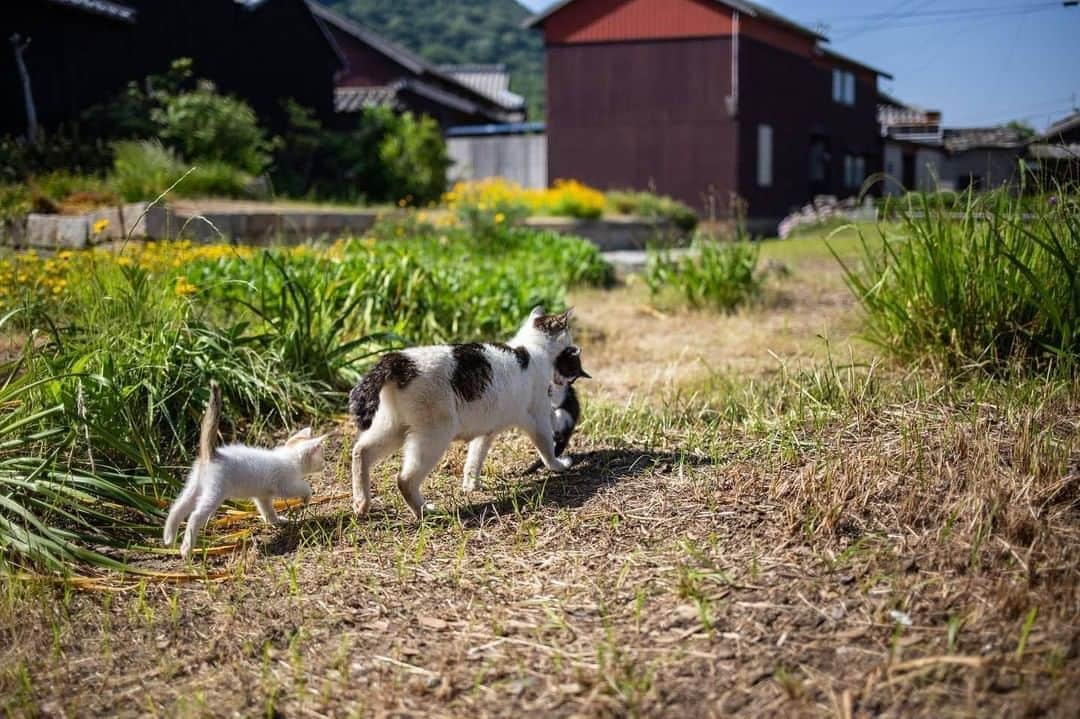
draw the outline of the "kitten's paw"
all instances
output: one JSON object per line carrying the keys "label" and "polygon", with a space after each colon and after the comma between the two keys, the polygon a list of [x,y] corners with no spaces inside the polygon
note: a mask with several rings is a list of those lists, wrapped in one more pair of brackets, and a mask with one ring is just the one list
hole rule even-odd
{"label": "kitten's paw", "polygon": [[185,538],[181,545],[180,550],[181,557],[186,561],[190,559],[191,553],[191,545],[189,541]]}
{"label": "kitten's paw", "polygon": [[273,526],[280,527],[289,524],[289,520],[283,517],[279,516],[275,518],[269,523]]}
{"label": "kitten's paw", "polygon": [[367,500],[362,498],[354,500],[352,505],[354,514],[360,517],[366,516],[370,510],[370,502]]}
{"label": "kitten's paw", "polygon": [[475,475],[470,475],[465,478],[462,485],[462,490],[465,492],[471,492],[480,490],[483,488],[479,477]]}
{"label": "kitten's paw", "polygon": [[438,506],[433,503],[427,502],[422,507],[421,514],[422,518],[438,516],[445,516],[446,513],[441,510]]}

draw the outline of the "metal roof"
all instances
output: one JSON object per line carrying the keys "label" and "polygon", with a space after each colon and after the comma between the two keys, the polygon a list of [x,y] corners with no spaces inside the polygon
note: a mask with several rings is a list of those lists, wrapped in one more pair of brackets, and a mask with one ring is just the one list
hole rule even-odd
{"label": "metal roof", "polygon": [[471,88],[508,109],[522,109],[525,103],[523,97],[509,90],[510,75],[503,64],[460,64],[458,65],[440,65],[439,69],[461,83]]}
{"label": "metal roof", "polygon": [[1080,143],[1064,144],[1039,143],[1030,145],[1028,149],[1029,154],[1034,158],[1044,160],[1067,160],[1080,161]]}
{"label": "metal roof", "polygon": [[1080,126],[1080,112],[1074,112],[1074,113],[1050,125],[1040,136],[1042,138],[1053,140],[1067,131]]}
{"label": "metal roof", "polygon": [[130,22],[135,22],[136,10],[128,6],[106,0],[47,0],[55,4],[65,6],[97,14],[112,19]]}
{"label": "metal roof", "polygon": [[334,104],[335,112],[342,113],[350,113],[357,112],[365,108],[381,106],[398,107],[397,93],[401,86],[400,82],[384,86],[342,87],[335,88],[334,97]]}
{"label": "metal roof", "polygon": [[448,128],[445,134],[449,137],[483,136],[498,135],[544,133],[546,124],[542,122],[516,122],[495,124],[459,126]]}
{"label": "metal roof", "polygon": [[825,47],[818,46],[815,50],[825,57],[837,60],[843,63],[857,67],[861,69],[866,70],[888,79],[894,79],[892,75],[884,71],[875,68]]}
{"label": "metal roof", "polygon": [[[712,0],[719,4],[724,5],[744,14],[772,22],[804,35],[823,41],[827,41],[826,37],[815,31],[805,27],[779,14],[764,6],[743,0]],[[552,15],[573,2],[575,0],[561,0],[544,11],[527,19],[522,25],[528,28],[540,26]]]}
{"label": "metal roof", "polygon": [[1029,142],[1018,128],[999,126],[997,127],[971,128],[947,128],[943,130],[943,143],[946,149],[951,152],[961,152],[974,149],[1014,149],[1026,146]]}

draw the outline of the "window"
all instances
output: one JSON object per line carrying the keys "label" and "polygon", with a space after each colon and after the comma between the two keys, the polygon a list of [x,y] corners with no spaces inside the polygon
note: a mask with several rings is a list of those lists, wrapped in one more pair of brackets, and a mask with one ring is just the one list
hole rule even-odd
{"label": "window", "polygon": [[838,103],[853,106],[855,103],[855,78],[853,72],[837,69],[833,69],[833,100]]}
{"label": "window", "polygon": [[758,140],[757,175],[758,185],[762,187],[771,187],[772,183],[772,129],[770,125],[758,125]]}
{"label": "window", "polygon": [[856,189],[860,188],[865,177],[865,160],[864,156],[845,155],[844,160],[844,187],[850,189]]}

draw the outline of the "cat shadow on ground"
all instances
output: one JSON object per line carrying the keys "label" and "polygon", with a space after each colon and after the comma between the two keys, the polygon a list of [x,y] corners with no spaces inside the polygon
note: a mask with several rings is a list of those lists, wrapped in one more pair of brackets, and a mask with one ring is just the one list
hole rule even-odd
{"label": "cat shadow on ground", "polygon": [[[555,474],[542,467],[533,471],[526,470],[496,478],[487,477],[487,491],[497,495],[494,499],[475,503],[444,506],[445,511],[424,520],[441,524],[460,522],[462,526],[475,527],[527,509],[548,506],[572,508],[580,507],[599,492],[630,478],[656,472],[666,473],[681,465],[700,467],[714,464],[708,457],[685,453],[626,448],[571,453],[574,463],[570,470]],[[313,509],[294,510],[289,524],[281,527],[262,546],[263,554],[275,556],[294,552],[301,544],[315,542],[331,546],[339,543],[353,520],[350,509],[326,513]],[[362,521],[408,530],[416,527],[413,515],[377,505]]]}
{"label": "cat shadow on ground", "polygon": [[540,507],[545,505],[570,508],[580,507],[599,492],[629,478],[655,472],[669,472],[680,464],[696,467],[711,465],[713,461],[703,456],[684,453],[627,448],[599,450],[570,455],[575,462],[569,471],[555,474],[541,467],[536,472],[509,476],[490,488],[500,496],[493,500],[458,507],[454,513],[464,526],[477,526],[500,516],[517,513],[523,507]]}

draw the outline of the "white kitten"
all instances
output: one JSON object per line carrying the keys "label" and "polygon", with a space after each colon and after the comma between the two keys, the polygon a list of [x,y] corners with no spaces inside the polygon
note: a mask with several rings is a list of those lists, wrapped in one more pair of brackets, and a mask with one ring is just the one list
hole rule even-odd
{"label": "white kitten", "polygon": [[193,465],[184,488],[171,507],[164,529],[164,543],[171,546],[175,541],[180,522],[187,516],[187,527],[180,551],[187,560],[200,531],[211,516],[226,499],[252,497],[263,519],[273,525],[283,525],[287,521],[278,516],[273,506],[274,497],[302,497],[306,503],[313,493],[304,476],[321,471],[324,463],[322,445],[326,435],[311,439],[311,427],[302,429],[290,437],[284,445],[269,450],[235,444],[214,449],[221,406],[221,392],[217,383],[212,381],[210,398],[201,428],[199,457]]}
{"label": "white kitten", "polygon": [[496,434],[513,426],[524,431],[535,445],[546,467],[553,471],[564,471],[572,465],[570,459],[557,457],[554,451],[551,402],[547,391],[552,380],[554,359],[571,343],[569,328],[570,310],[558,315],[545,315],[538,306],[509,343],[448,345],[419,347],[385,354],[350,393],[349,410],[361,430],[352,452],[352,474],[354,510],[363,515],[371,508],[370,471],[378,462],[405,446],[397,485],[418,518],[426,508],[420,486],[454,440],[469,441],[463,487],[467,491],[474,489],[484,460]]}

